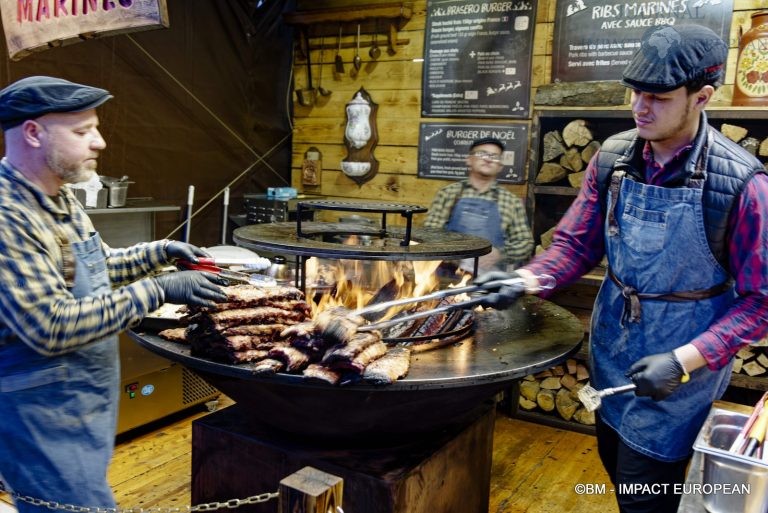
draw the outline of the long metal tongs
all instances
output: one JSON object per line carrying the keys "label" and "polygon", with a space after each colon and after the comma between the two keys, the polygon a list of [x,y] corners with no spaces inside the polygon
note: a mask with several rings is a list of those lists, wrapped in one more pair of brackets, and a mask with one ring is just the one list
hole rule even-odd
{"label": "long metal tongs", "polygon": [[[393,307],[414,303],[442,299],[447,297],[464,293],[468,294],[478,292],[486,293],[496,291],[504,286],[525,288],[526,279],[522,278],[510,278],[510,279],[488,282],[481,285],[474,285],[445,289],[421,296],[405,298],[370,305],[353,312],[349,315],[363,316],[367,314],[383,311]],[[356,331],[363,332],[388,328],[408,321],[458,309],[464,309],[478,305],[484,302],[486,298],[482,295],[463,301],[448,304],[438,307],[383,321],[360,326]],[[539,284],[537,291],[553,289],[556,283],[554,277],[547,275],[539,275],[535,277]]]}

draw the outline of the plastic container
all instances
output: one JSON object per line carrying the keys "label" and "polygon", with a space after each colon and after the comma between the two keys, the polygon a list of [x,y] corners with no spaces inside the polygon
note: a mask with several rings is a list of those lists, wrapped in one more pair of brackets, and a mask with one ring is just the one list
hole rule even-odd
{"label": "plastic container", "polygon": [[703,504],[710,513],[768,513],[768,463],[758,459],[739,455],[728,451],[750,416],[713,408],[710,413],[694,444],[694,451],[701,453],[703,474],[702,482]]}

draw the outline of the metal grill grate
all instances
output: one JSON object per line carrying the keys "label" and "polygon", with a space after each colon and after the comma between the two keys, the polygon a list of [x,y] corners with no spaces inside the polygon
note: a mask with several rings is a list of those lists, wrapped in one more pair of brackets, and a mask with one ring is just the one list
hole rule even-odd
{"label": "metal grill grate", "polygon": [[219,394],[219,391],[213,387],[195,373],[183,367],[182,375],[183,404],[189,404],[198,402],[211,396]]}

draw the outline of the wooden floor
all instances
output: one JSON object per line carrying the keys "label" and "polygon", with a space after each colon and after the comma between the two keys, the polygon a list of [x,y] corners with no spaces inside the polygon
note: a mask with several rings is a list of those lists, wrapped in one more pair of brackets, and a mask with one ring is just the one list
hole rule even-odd
{"label": "wooden floor", "polygon": [[[540,513],[615,513],[617,509],[612,493],[579,495],[575,490],[577,485],[605,485],[605,490],[610,490],[610,484],[598,458],[594,436],[545,426],[508,417],[500,413],[496,417],[489,513],[515,513],[519,512]],[[184,507],[190,503],[191,421],[208,413],[204,411],[197,411],[173,422],[166,423],[144,433],[138,433],[118,444],[109,473],[109,479],[121,508]],[[6,495],[0,503],[0,513],[13,513]],[[224,407],[232,403],[224,396],[219,406]],[[253,490],[255,495],[276,490]],[[456,513],[466,513],[457,508]]]}

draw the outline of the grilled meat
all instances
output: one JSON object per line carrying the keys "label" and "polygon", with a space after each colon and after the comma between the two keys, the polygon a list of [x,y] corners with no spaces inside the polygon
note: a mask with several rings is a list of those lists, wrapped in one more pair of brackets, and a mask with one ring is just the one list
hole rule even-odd
{"label": "grilled meat", "polygon": [[161,331],[157,334],[161,337],[174,342],[185,343],[186,345],[189,341],[186,335],[186,327],[177,327],[175,328],[169,328]]}
{"label": "grilled meat", "polygon": [[205,315],[199,314],[189,319],[193,322],[209,325],[213,329],[221,331],[236,325],[251,324],[275,324],[280,323],[287,324],[306,320],[309,314],[309,306],[303,301],[276,302],[271,306],[264,306],[234,309],[215,312]]}
{"label": "grilled meat", "polygon": [[285,365],[285,370],[290,373],[295,373],[300,371],[308,365],[310,361],[309,355],[298,349],[287,345],[285,346],[278,346],[269,351],[268,358],[280,361]]}
{"label": "grilled meat", "polygon": [[351,315],[351,311],[343,307],[333,307],[320,312],[315,320],[315,328],[318,333],[332,341],[338,343],[344,343],[350,341],[357,332],[357,328],[366,321],[361,316]]}
{"label": "grilled meat", "polygon": [[365,368],[372,362],[386,354],[388,348],[386,344],[379,340],[361,350],[353,358],[349,359],[338,358],[327,364],[333,369],[347,371],[360,375],[364,372]]}
{"label": "grilled meat", "polygon": [[269,358],[264,358],[254,363],[252,369],[253,373],[257,375],[266,374],[274,374],[281,371],[284,367],[284,365],[281,361]]}
{"label": "grilled meat", "polygon": [[338,384],[341,378],[341,374],[329,368],[319,364],[310,364],[304,369],[302,373],[305,377],[324,381],[332,385]]}
{"label": "grilled meat", "polygon": [[390,384],[407,375],[410,365],[410,359],[411,351],[403,347],[395,347],[387,351],[385,355],[375,360],[366,366],[363,372],[363,379],[368,382],[378,385]]}
{"label": "grilled meat", "polygon": [[298,288],[286,286],[268,287],[261,287],[245,284],[239,284],[222,288],[228,297],[228,301],[217,304],[211,311],[221,311],[251,307],[272,305],[289,301],[298,301],[304,299],[304,295]]}
{"label": "grilled meat", "polygon": [[333,346],[326,352],[322,360],[322,364],[331,364],[337,361],[350,361],[363,351],[369,346],[381,341],[381,337],[380,333],[376,331],[365,333],[356,333],[348,343],[340,343]]}

